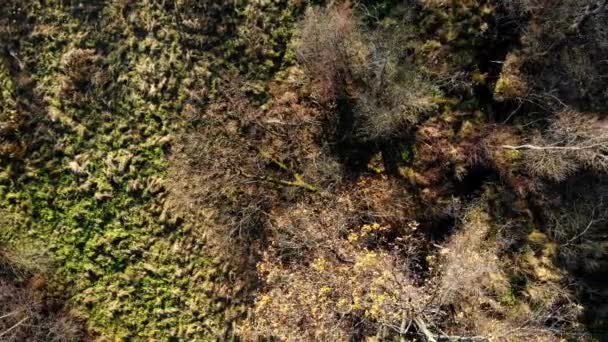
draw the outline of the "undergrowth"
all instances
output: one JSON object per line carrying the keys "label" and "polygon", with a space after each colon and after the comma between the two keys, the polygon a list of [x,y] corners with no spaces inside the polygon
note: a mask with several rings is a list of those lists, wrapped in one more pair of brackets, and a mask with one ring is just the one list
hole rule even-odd
{"label": "undergrowth", "polygon": [[[0,210],[0,309],[21,312],[5,323],[13,340],[46,336],[51,340],[365,340],[528,340],[590,339],[606,325],[604,302],[607,296],[600,277],[606,272],[605,204],[604,199],[607,143],[601,100],[605,95],[604,65],[592,62],[606,52],[605,4],[588,2],[582,10],[573,0],[548,8],[542,0],[432,0],[335,2],[287,0],[248,1],[146,0],[69,1],[6,0],[0,6]],[[22,317],[38,323],[22,327]]]}

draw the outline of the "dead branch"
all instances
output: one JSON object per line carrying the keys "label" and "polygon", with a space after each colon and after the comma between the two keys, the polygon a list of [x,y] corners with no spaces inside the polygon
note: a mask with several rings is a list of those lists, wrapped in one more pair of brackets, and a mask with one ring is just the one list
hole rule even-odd
{"label": "dead branch", "polygon": [[572,151],[577,151],[591,149],[603,146],[608,145],[607,141],[595,144],[583,146],[541,146],[528,144],[513,146],[515,145],[503,145],[499,147],[512,150],[539,150]]}
{"label": "dead branch", "polygon": [[562,248],[571,244],[575,241],[580,238],[587,233],[587,232],[592,226],[596,221],[594,220],[590,220],[584,230],[570,239],[564,244],[562,244]]}
{"label": "dead branch", "polygon": [[16,310],[14,311],[13,311],[7,314],[5,314],[1,316],[0,315],[0,319],[2,319],[13,316],[17,314],[23,310]]}
{"label": "dead branch", "polygon": [[604,11],[608,5],[608,0],[602,0],[604,1],[599,1],[593,6],[590,4],[587,5],[584,10],[584,13],[576,19],[574,23],[570,27],[570,31],[576,31],[591,17],[600,13]]}
{"label": "dead branch", "polygon": [[419,332],[425,337],[426,342],[436,342],[437,340],[435,336],[428,328],[424,320],[423,320],[419,317],[415,317],[413,320],[417,327]]}
{"label": "dead branch", "polygon": [[297,174],[294,174],[294,181],[288,181],[279,179],[269,176],[265,176],[253,175],[246,172],[240,169],[237,169],[237,172],[246,178],[272,183],[286,186],[290,186],[299,187],[307,190],[313,192],[320,192],[319,188],[311,184],[304,181],[301,175]]}
{"label": "dead branch", "polygon": [[29,319],[29,316],[27,316],[15,324],[11,327],[4,331],[0,333],[0,337],[1,337],[9,333],[13,330],[20,326],[22,324],[27,320]]}

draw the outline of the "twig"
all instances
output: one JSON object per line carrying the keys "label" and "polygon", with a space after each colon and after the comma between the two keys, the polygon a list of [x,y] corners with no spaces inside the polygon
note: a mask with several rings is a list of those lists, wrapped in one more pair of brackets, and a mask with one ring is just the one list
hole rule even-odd
{"label": "twig", "polygon": [[567,242],[562,245],[562,247],[568,246],[569,245],[576,240],[584,235],[591,227],[595,222],[595,220],[591,220],[587,225],[585,229],[581,232],[567,241]]}
{"label": "twig", "polygon": [[309,184],[310,183],[305,182],[299,174],[294,175],[295,181],[289,181],[283,180],[268,176],[258,176],[247,173],[241,170],[238,170],[241,175],[247,178],[255,179],[268,182],[282,185],[299,187],[303,188],[312,192],[319,192],[319,189],[313,185]]}
{"label": "twig", "polygon": [[591,9],[591,5],[587,5],[583,14],[578,18],[575,21],[570,27],[571,31],[576,31],[592,16],[600,13],[604,11],[608,4],[608,0],[603,0],[602,2],[598,1],[595,9]]}
{"label": "twig", "polygon": [[1,337],[7,334],[18,327],[19,326],[23,323],[28,319],[29,319],[29,316],[27,316],[21,320],[11,327],[3,332],[0,333],[0,337]]}
{"label": "twig", "polygon": [[3,319],[8,317],[13,316],[22,311],[23,310],[18,310],[11,312],[7,314],[0,316],[0,319]]}
{"label": "twig", "polygon": [[400,329],[400,334],[403,335],[407,334],[412,324],[412,320],[410,319],[407,320],[407,326],[405,326],[406,320],[404,315]]}
{"label": "twig", "polygon": [[19,69],[19,70],[23,70],[25,66],[24,66],[23,62],[19,59],[16,53],[11,50],[8,50],[9,55],[17,62]]}
{"label": "twig", "polygon": [[519,101],[519,104],[517,108],[511,112],[507,118],[503,121],[503,124],[506,124],[521,108],[523,104],[523,101]]}
{"label": "twig", "polygon": [[528,144],[513,146],[515,145],[503,145],[499,147],[512,150],[550,150],[573,151],[577,151],[595,148],[608,144],[608,142],[603,142],[585,146],[541,146]]}
{"label": "twig", "polygon": [[428,329],[426,323],[419,317],[415,317],[413,320],[416,325],[417,326],[419,331],[425,338],[426,342],[437,342],[437,341],[434,334]]}

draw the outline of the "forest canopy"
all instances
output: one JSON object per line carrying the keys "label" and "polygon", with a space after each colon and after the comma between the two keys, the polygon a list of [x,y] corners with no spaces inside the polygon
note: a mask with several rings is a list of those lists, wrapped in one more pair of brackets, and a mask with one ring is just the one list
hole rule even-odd
{"label": "forest canopy", "polygon": [[608,82],[608,0],[356,0],[316,1],[287,0],[225,1],[199,0],[2,0],[0,8],[0,341],[168,340],[173,341],[604,341],[608,334]]}

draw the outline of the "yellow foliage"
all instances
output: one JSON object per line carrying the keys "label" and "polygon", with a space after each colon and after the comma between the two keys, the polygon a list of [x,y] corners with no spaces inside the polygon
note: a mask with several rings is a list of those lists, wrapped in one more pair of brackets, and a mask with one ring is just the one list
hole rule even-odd
{"label": "yellow foliage", "polygon": [[502,101],[509,99],[513,99],[525,97],[528,91],[526,82],[520,70],[521,64],[521,58],[516,54],[511,53],[507,55],[507,57],[503,64],[503,67],[499,78],[494,89],[494,95],[497,100]]}

